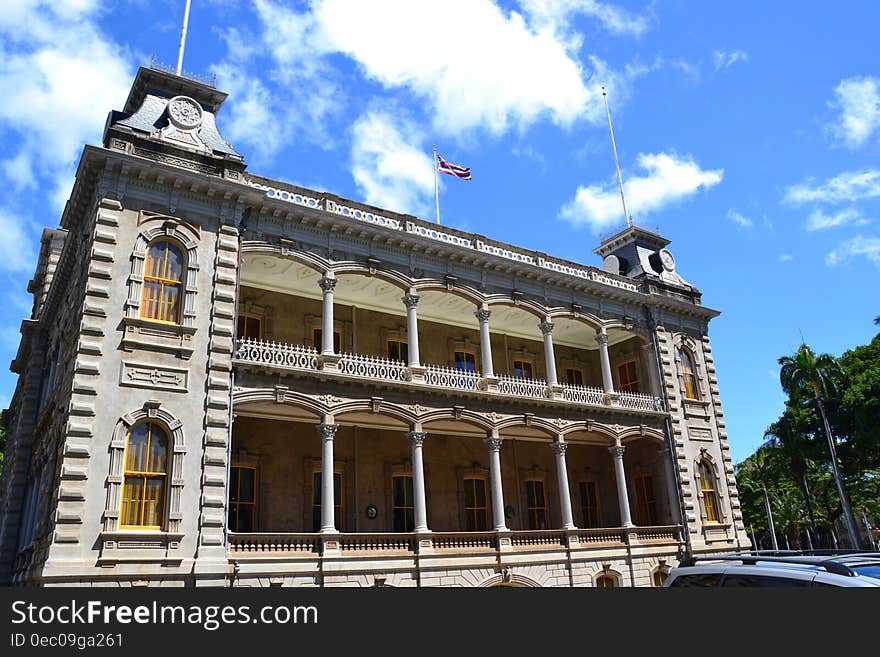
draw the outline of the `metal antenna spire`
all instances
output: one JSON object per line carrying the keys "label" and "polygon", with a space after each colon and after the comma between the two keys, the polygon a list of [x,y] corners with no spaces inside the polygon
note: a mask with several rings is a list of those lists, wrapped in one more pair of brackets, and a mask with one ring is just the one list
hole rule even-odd
{"label": "metal antenna spire", "polygon": [[180,41],[178,58],[176,70],[176,73],[179,77],[182,73],[182,66],[188,22],[191,0],[186,0],[184,16]]}
{"label": "metal antenna spire", "polygon": [[620,194],[627,227],[632,227],[632,221],[628,213],[625,201],[624,190],[618,155],[615,142],[612,125],[610,113],[607,100],[607,93],[604,86],[602,86],[602,93],[605,105],[606,113],[608,120],[610,134],[620,191]]}

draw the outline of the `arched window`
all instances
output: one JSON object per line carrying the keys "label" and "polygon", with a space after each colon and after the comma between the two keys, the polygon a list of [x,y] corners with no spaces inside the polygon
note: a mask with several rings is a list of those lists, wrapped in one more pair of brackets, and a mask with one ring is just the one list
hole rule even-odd
{"label": "arched window", "polygon": [[699,391],[693,357],[687,349],[680,348],[678,351],[682,374],[683,391],[685,398],[693,400],[699,400]]}
{"label": "arched window", "polygon": [[150,244],[146,253],[143,288],[140,310],[140,318],[176,324],[180,322],[180,314],[183,296],[183,283],[184,257],[181,249],[169,240],[161,239]]}
{"label": "arched window", "polygon": [[616,588],[616,581],[614,577],[610,575],[601,575],[596,578],[595,582],[596,588]]}
{"label": "arched window", "polygon": [[165,519],[166,493],[169,453],[169,438],[167,432],[158,424],[148,421],[135,425],[129,432],[125,452],[125,463],[120,524],[124,528],[151,529],[163,529]]}
{"label": "arched window", "polygon": [[715,486],[715,480],[714,471],[710,463],[703,459],[699,464],[701,490],[706,519],[710,523],[716,523],[720,522],[719,506],[717,492]]}

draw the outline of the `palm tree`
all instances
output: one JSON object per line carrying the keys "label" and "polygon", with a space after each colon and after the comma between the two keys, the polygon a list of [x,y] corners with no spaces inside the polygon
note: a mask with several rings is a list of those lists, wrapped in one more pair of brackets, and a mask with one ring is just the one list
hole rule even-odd
{"label": "palm tree", "polygon": [[808,519],[814,535],[818,535],[818,527],[815,517],[807,477],[809,468],[814,467],[814,463],[808,456],[811,447],[810,443],[803,433],[797,430],[790,416],[785,412],[782,417],[768,428],[764,435],[765,439],[772,445],[778,446],[784,459],[787,463],[793,480],[799,489],[805,503]]}
{"label": "palm tree", "polygon": [[830,453],[832,469],[851,543],[854,548],[860,549],[860,542],[856,522],[839,473],[835,444],[822,399],[835,390],[835,383],[843,378],[842,371],[835,358],[827,354],[817,355],[807,344],[802,344],[794,355],[781,357],[778,362],[781,366],[780,381],[783,389],[790,397],[797,392],[811,390],[815,399],[823,422]]}
{"label": "palm tree", "polygon": [[762,489],[772,546],[773,550],[779,550],[771,507],[767,489],[767,482],[773,480],[776,468],[774,447],[764,445],[748,458],[742,465],[744,471],[749,478],[759,483]]}

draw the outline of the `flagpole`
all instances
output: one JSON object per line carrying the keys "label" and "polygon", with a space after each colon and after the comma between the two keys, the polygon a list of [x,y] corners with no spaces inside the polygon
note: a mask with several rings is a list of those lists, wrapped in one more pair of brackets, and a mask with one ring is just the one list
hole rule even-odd
{"label": "flagpole", "polygon": [[185,10],[180,41],[178,58],[176,70],[176,73],[179,77],[182,73],[182,66],[185,44],[191,0],[186,0],[185,6]]}
{"label": "flagpole", "polygon": [[618,180],[619,182],[620,194],[627,228],[632,225],[631,219],[627,211],[624,194],[624,190],[618,155],[612,127],[611,118],[607,100],[607,94],[603,85],[602,91],[609,127]]}
{"label": "flagpole", "polygon": [[439,197],[438,172],[437,150],[436,145],[433,148],[434,177],[435,179],[435,191],[436,213],[436,222],[439,226],[440,222]]}

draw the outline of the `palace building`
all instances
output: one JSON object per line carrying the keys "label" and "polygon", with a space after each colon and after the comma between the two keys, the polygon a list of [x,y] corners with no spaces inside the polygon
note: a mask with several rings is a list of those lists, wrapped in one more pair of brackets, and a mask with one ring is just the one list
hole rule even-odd
{"label": "palace building", "polygon": [[20,377],[7,415],[8,445],[0,489],[0,582],[29,585],[284,586],[657,586],[683,555],[747,548],[707,325],[719,313],[701,304],[701,293],[679,275],[666,238],[637,226],[626,228],[597,246],[598,266],[586,265],[250,173],[243,156],[221,137],[214,119],[227,96],[211,84],[152,67],[139,70],[122,110],[109,113],[101,147],[85,146],[59,228],[44,230],[35,274],[28,287],[34,300],[12,368]]}

